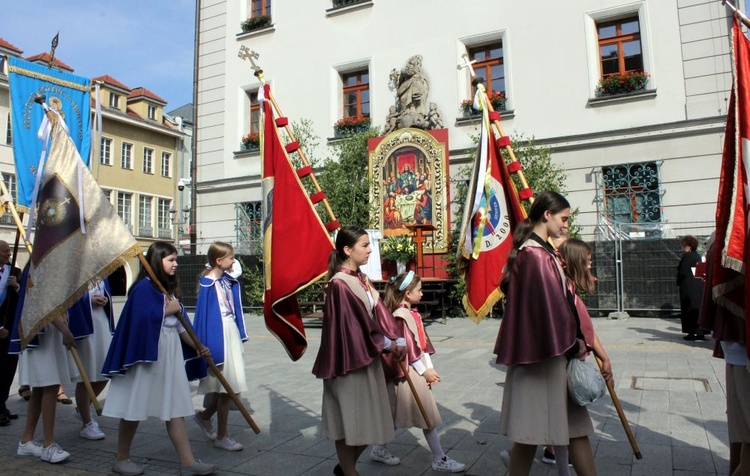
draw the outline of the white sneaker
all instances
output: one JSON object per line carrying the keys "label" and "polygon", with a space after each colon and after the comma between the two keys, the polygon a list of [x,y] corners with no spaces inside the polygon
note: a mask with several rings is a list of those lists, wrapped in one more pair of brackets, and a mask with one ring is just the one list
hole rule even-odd
{"label": "white sneaker", "polygon": [[205,420],[200,417],[200,412],[196,411],[194,415],[194,420],[196,423],[202,430],[206,437],[211,440],[216,440],[217,434],[212,427],[211,420]]}
{"label": "white sneaker", "polygon": [[229,451],[239,451],[243,449],[243,445],[236,441],[228,435],[221,439],[216,439],[214,442],[214,446],[221,449]]}
{"label": "white sneaker", "polygon": [[510,455],[509,451],[505,450],[501,451],[500,456],[501,461],[507,469],[510,469]]}
{"label": "white sneaker", "polygon": [[400,459],[391,454],[387,447],[383,446],[380,447],[374,446],[373,447],[370,454],[370,459],[390,466],[399,465],[400,463]]}
{"label": "white sneaker", "polygon": [[17,450],[17,456],[28,456],[41,457],[43,445],[39,441],[31,440],[26,443],[19,442]]}
{"label": "white sneaker", "polygon": [[70,457],[70,453],[64,450],[63,450],[58,444],[54,443],[47,447],[43,447],[41,453],[41,460],[52,464],[61,462],[66,460]]}
{"label": "white sneaker", "polygon": [[105,434],[101,431],[96,421],[92,420],[82,428],[80,432],[80,436],[86,439],[93,440],[100,440],[105,438]]}
{"label": "white sneaker", "polygon": [[466,465],[458,462],[446,456],[445,456],[440,460],[433,461],[432,465],[432,469],[436,471],[456,473],[465,471]]}

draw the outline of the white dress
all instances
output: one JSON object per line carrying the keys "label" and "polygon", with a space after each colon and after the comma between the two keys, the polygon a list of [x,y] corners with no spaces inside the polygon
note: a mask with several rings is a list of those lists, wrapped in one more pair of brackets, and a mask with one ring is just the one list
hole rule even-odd
{"label": "white dress", "polygon": [[[105,381],[109,379],[101,374],[102,369],[112,338],[109,326],[109,320],[103,307],[91,305],[91,310],[93,326],[93,334],[84,338],[77,340],[77,350],[82,363],[88,377],[91,382]],[[103,288],[101,281],[90,293],[90,297],[96,295],[104,295]],[[82,377],[80,376],[73,380],[79,383],[83,381]]]}
{"label": "white dress", "polygon": [[176,317],[170,316],[164,319],[159,340],[158,361],[137,363],[128,369],[124,376],[116,375],[112,377],[110,387],[103,410],[105,416],[120,418],[131,421],[143,421],[151,417],[156,417],[163,421],[193,415],[194,411],[189,385],[184,368],[184,360],[180,341],[179,332],[183,330]]}
{"label": "white dress", "polygon": [[[244,365],[244,354],[243,343],[235,320],[235,316],[230,304],[233,300],[231,289],[225,288],[219,289],[220,284],[218,279],[215,285],[220,309],[222,313],[222,327],[224,346],[224,363],[218,366],[232,389],[237,394],[248,390]],[[228,393],[209,367],[207,377],[200,380],[198,394],[204,395],[210,393]],[[226,299],[221,299],[221,292],[225,293]]]}
{"label": "white dress", "polygon": [[28,385],[32,387],[43,387],[70,383],[75,379],[79,378],[79,372],[70,353],[63,344],[63,335],[50,323],[38,335],[39,347],[27,347],[21,354],[19,360],[19,385]]}

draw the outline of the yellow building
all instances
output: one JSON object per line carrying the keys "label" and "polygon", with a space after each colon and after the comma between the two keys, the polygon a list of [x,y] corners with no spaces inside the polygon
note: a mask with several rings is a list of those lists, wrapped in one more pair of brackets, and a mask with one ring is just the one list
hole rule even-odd
{"label": "yellow building", "polygon": [[[92,115],[95,109],[97,83],[102,112],[102,133],[99,147],[93,149],[90,161],[91,171],[117,211],[145,251],[156,240],[175,242],[176,221],[180,219],[174,208],[180,164],[175,163],[185,155],[182,151],[186,136],[174,122],[164,117],[165,100],[147,89],[140,87],[132,89],[108,75],[92,78]],[[23,50],[0,37],[0,172],[11,193],[15,197],[15,170],[13,156],[7,61],[8,56],[22,57]],[[135,278],[139,267],[136,258],[109,278],[115,294],[122,295]],[[0,239],[13,243],[17,228],[9,214],[0,214]],[[48,53],[25,58],[29,61],[47,64]],[[17,264],[23,266],[29,258],[22,245]],[[74,69],[55,58],[55,65],[71,73]]]}

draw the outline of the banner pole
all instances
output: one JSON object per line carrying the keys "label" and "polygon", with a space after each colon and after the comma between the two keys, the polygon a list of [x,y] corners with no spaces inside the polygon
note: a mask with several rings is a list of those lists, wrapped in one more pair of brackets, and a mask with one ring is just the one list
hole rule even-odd
{"label": "banner pole", "polygon": [[[238,56],[242,59],[248,60],[252,63],[252,68],[262,87],[266,85],[262,69],[254,61],[260,56],[255,52],[249,50],[246,46],[242,45]],[[324,197],[322,201],[325,209],[329,216],[331,222],[335,222],[336,218],[326,197]],[[278,104],[272,94],[268,98],[279,117],[285,117]],[[298,148],[297,152],[304,166],[309,168],[310,164],[306,157],[302,148]],[[309,175],[315,189],[319,194],[322,190],[313,171]],[[286,132],[292,141],[296,141],[291,127],[288,123],[284,126]]]}
{"label": "banner pole", "polygon": [[750,28],[750,19],[741,11],[729,0],[722,0],[722,5],[729,7],[733,13],[746,27]]}
{"label": "banner pole", "polygon": [[[256,434],[260,434],[260,429],[231,387],[231,386],[215,363],[211,356],[203,356],[203,357],[232,400],[247,422]],[[153,270],[143,254],[142,252],[138,256],[141,263],[151,279],[152,283],[164,294],[168,296],[167,291],[155,275]],[[179,312],[175,315],[183,326],[196,347],[199,350],[205,347],[200,341],[192,328],[190,324],[180,311]]]}

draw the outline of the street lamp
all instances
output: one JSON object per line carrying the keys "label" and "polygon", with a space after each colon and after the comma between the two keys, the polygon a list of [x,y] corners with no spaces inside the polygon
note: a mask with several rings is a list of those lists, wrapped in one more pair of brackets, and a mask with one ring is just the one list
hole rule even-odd
{"label": "street lamp", "polygon": [[175,246],[178,251],[178,255],[184,255],[184,251],[182,245],[184,235],[186,235],[185,229],[185,225],[189,226],[190,214],[190,207],[186,205],[181,209],[181,215],[178,216],[177,211],[173,205],[169,210],[171,223],[176,227],[175,232]]}

